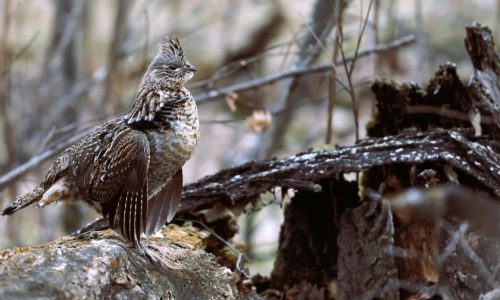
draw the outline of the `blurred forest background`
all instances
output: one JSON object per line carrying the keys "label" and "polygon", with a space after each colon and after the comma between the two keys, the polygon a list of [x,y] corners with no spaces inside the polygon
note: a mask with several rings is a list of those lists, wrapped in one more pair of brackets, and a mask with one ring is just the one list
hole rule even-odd
{"label": "blurred forest background", "polygon": [[[463,45],[464,27],[475,21],[492,28],[498,42],[500,38],[500,0],[427,1],[419,0],[355,0],[348,3],[338,24],[331,24],[334,19],[329,13],[315,14],[315,9],[334,5],[334,0],[239,0],[195,0],[185,1],[125,0],[101,1],[37,0],[0,0],[0,174],[4,174],[35,157],[39,158],[85,130],[110,118],[124,114],[131,106],[141,77],[158,45],[166,35],[177,35],[189,59],[199,70],[188,87],[199,102],[201,141],[194,156],[184,168],[184,181],[188,183],[219,170],[250,160],[284,156],[329,144],[346,145],[354,143],[357,137],[353,113],[353,95],[359,104],[359,137],[363,137],[365,124],[369,121],[373,105],[370,83],[373,79],[383,77],[399,82],[412,81],[425,85],[438,65],[450,61],[460,66],[461,78],[467,78],[472,68]],[[30,207],[11,217],[0,219],[0,248],[38,244],[66,235],[98,216],[88,206],[79,203],[53,205],[43,209]],[[280,203],[240,219],[240,240],[246,244],[253,271],[268,272],[272,266],[282,214]],[[20,176],[0,178],[1,205],[34,187],[41,179],[51,160],[41,163],[36,158]],[[338,82],[332,80],[332,61],[350,57],[357,52],[359,56],[351,72],[340,63],[335,70]],[[330,27],[324,36],[317,36],[313,47],[302,47],[304,37],[319,27]],[[301,76],[292,78],[287,71],[301,69]],[[334,51],[334,45],[340,41],[343,51]]]}

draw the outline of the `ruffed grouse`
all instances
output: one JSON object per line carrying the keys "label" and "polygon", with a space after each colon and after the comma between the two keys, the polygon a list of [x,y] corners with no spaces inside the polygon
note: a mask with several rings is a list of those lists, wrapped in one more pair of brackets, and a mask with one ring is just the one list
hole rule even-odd
{"label": "ruffed grouse", "polygon": [[42,183],[31,192],[16,198],[1,214],[8,215],[35,202],[40,206],[59,200],[80,199],[92,205],[105,216],[109,217],[110,227],[119,232],[141,250],[140,236],[143,232],[148,236],[160,230],[164,224],[171,221],[179,207],[182,189],[182,166],[190,157],[199,139],[199,126],[197,110],[194,98],[183,85],[191,79],[196,69],[186,58],[177,39],[173,38],[161,45],[144,76],[132,109],[124,117],[111,120],[99,127],[63,152],[55,161],[47,172]]}

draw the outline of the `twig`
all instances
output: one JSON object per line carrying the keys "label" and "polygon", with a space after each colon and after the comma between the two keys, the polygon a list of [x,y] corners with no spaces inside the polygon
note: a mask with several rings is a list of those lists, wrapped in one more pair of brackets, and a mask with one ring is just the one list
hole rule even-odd
{"label": "twig", "polygon": [[237,255],[236,270],[243,274],[247,279],[251,279],[250,274],[241,266],[244,256],[245,258],[245,254],[239,251],[230,243],[224,239],[218,234],[201,221],[195,220],[177,219],[180,221],[188,222],[192,222],[198,224],[213,235],[234,253]]}
{"label": "twig", "polygon": [[337,71],[335,63],[337,60],[339,47],[338,46],[339,37],[340,31],[339,29],[342,25],[342,17],[344,9],[344,5],[342,1],[341,3],[337,3],[337,7],[336,12],[338,13],[334,48],[332,56],[331,75],[329,79],[328,92],[329,92],[328,103],[328,110],[325,141],[325,144],[330,144],[332,138],[333,114],[333,110],[335,105],[336,99],[337,88],[336,84],[338,80]]}
{"label": "twig", "polygon": [[382,288],[367,291],[363,297],[359,298],[360,300],[381,299],[380,296],[382,296],[389,291],[395,289],[402,289],[413,292],[416,294],[433,294],[432,292],[436,287],[432,285],[417,284],[406,280],[398,280],[396,281],[392,281]]}
{"label": "twig", "polygon": [[[455,252],[459,243],[460,239],[464,239],[466,231],[469,229],[469,225],[467,222],[463,222],[458,226],[458,230],[454,231],[453,236],[450,232],[454,230],[449,230],[450,235],[452,236],[450,241],[451,242],[448,242],[445,248],[436,260],[437,264],[441,269],[445,260]],[[442,222],[445,220],[439,220]]]}
{"label": "twig", "polygon": [[[290,47],[294,44],[298,43],[298,39],[294,36],[292,40],[274,45],[266,49],[261,53],[250,57],[241,59],[230,63],[223,66],[216,70],[209,78],[191,83],[190,86],[192,88],[200,88],[204,87],[211,88],[215,82],[223,79],[228,77],[236,72],[242,68],[247,66],[251,64],[272,56],[284,56],[286,61],[286,57],[291,53],[295,53],[297,52],[290,51]],[[274,50],[282,47],[286,47],[285,51],[276,53],[268,53]]]}
{"label": "twig", "polygon": [[[336,100],[337,89],[336,84],[338,80],[337,74],[337,70],[335,64],[332,64],[331,69],[331,74],[329,80],[328,90],[329,94],[328,101],[328,106],[327,119],[325,139],[325,144],[330,144],[332,139],[333,125],[333,112]],[[334,60],[338,54],[338,48],[339,47],[335,46],[333,54],[331,55]]]}
{"label": "twig", "polygon": [[373,16],[374,18],[372,28],[373,32],[373,36],[375,45],[378,45],[380,42],[380,30],[379,26],[380,20],[380,0],[375,0],[374,3],[374,12]]}
{"label": "twig", "polygon": [[[333,8],[332,4],[340,0],[329,1],[317,0],[312,11],[310,19],[310,24],[303,24],[301,31],[307,33],[304,39],[301,40],[298,45],[299,51],[295,57],[291,68],[294,69],[304,68],[310,65],[313,61],[321,52],[321,44],[326,40],[335,24]],[[299,98],[293,96],[294,87],[299,83],[296,75],[281,82],[280,85],[278,95],[274,100],[272,104],[272,110],[279,109],[283,109],[287,111],[273,120],[269,130],[263,135],[259,135],[253,156],[261,158],[271,156],[277,149],[281,147],[283,138],[291,122],[294,112],[293,107]],[[319,39],[321,43],[316,42]]]}
{"label": "twig", "polygon": [[356,61],[358,57],[359,49],[363,35],[367,25],[368,19],[373,2],[373,0],[370,0],[369,6],[358,36],[357,42],[354,55],[349,68],[347,67],[347,63],[345,55],[343,49],[343,38],[339,40],[341,40],[341,45],[339,45],[341,53],[343,59],[343,63],[349,87],[348,91],[350,95],[353,108],[353,113],[355,125],[355,137],[357,142],[359,139],[359,102],[356,97],[352,81],[352,75]]}
{"label": "twig", "polygon": [[[332,65],[331,63],[324,63],[306,67],[276,73],[256,79],[238,83],[229,86],[218,88],[206,93],[202,93],[195,96],[198,104],[204,104],[220,97],[224,97],[228,94],[236,92],[240,92],[256,88],[260,86],[273,83],[285,79],[296,76],[317,73],[322,73],[331,71]],[[383,44],[365,48],[358,52],[357,58],[367,56],[373,53],[381,52],[408,45],[415,41],[415,37],[412,35],[408,35],[386,44]],[[349,62],[354,59],[354,55],[350,55],[336,61],[336,65],[340,65],[343,60]]]}
{"label": "twig", "polygon": [[359,33],[354,55],[353,54],[353,59],[352,59],[349,73],[352,74],[356,61],[359,56],[359,50],[361,43],[362,38],[366,29],[367,24],[368,22],[368,18],[373,4],[373,0],[370,0],[369,6],[361,29]]}
{"label": "twig", "polygon": [[490,271],[483,260],[470,245],[468,239],[465,235],[467,227],[463,228],[460,226],[459,230],[455,231],[452,225],[442,220],[442,224],[444,228],[451,236],[453,232],[459,235],[458,244],[463,251],[466,256],[473,262],[478,271],[483,277],[486,281],[490,288],[494,288],[498,287],[495,277]]}
{"label": "twig", "polygon": [[145,27],[144,31],[145,39],[143,50],[143,66],[147,66],[149,61],[149,55],[148,57],[150,41],[149,39],[150,33],[150,16],[147,9],[144,9],[143,12],[144,17]]}
{"label": "twig", "polygon": [[[226,124],[244,121],[247,118],[243,117],[239,117],[239,118],[230,119],[214,120],[209,119],[207,120],[200,120],[200,123],[204,125],[217,124]],[[298,104],[294,106],[295,109],[306,105],[312,104],[317,105],[315,104],[319,104],[325,100],[329,97],[329,95],[323,97],[311,99],[309,102],[303,102]],[[284,113],[284,109],[280,109],[271,112],[271,116],[275,117],[283,113]],[[343,87],[339,89],[336,89],[335,93],[338,94],[346,90],[346,89],[347,88]],[[358,85],[362,85],[366,84],[370,82],[369,80],[363,80],[357,83]]]}
{"label": "twig", "polygon": [[[492,238],[496,238],[500,232],[500,227],[497,221],[500,210],[500,206],[492,199],[485,195],[479,194],[454,184],[450,183],[429,189],[413,188],[395,195],[388,198],[390,202],[393,211],[403,223],[420,220],[431,223],[438,221],[444,226],[442,222],[446,216],[452,215],[461,220],[465,220],[476,228],[481,228],[483,232]],[[495,186],[493,193],[497,198],[500,194],[500,184],[495,180]],[[469,201],[474,197],[474,202]],[[479,154],[476,159],[479,161]]]}
{"label": "twig", "polygon": [[[380,23],[381,5],[380,0],[375,0],[374,2],[373,15],[373,20],[372,31],[374,44],[376,45],[380,44]],[[373,57],[373,68],[374,74],[378,75],[382,75],[381,70],[381,59],[379,54],[375,54],[371,57]]]}

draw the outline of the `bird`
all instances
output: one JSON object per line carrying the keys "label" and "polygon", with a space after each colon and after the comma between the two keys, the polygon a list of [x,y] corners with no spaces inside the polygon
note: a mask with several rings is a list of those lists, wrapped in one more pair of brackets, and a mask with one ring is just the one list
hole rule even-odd
{"label": "bird", "polygon": [[183,182],[182,166],[192,155],[198,143],[200,134],[197,108],[195,100],[185,85],[193,76],[196,69],[187,59],[176,37],[168,38],[161,44],[142,78],[133,106],[126,115],[108,121],[98,127],[61,153],[49,168],[39,186],[26,194],[18,197],[1,212],[4,217],[32,204],[43,206],[59,200],[83,200],[109,219],[109,226],[119,233],[143,253],[145,249],[141,243],[141,235],[148,237],[155,233],[172,220],[180,205]]}

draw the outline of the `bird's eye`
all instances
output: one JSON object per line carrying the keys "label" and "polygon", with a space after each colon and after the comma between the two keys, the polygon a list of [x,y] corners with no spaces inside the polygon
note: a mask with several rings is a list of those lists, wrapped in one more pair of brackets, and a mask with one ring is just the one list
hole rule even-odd
{"label": "bird's eye", "polygon": [[171,65],[167,67],[169,68],[169,69],[173,71],[177,69],[177,67],[173,65]]}

